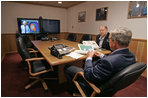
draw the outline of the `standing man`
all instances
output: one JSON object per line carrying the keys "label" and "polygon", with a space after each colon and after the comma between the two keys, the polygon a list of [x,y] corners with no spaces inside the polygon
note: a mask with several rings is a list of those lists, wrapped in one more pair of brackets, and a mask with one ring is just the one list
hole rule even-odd
{"label": "standing man", "polygon": [[29,26],[28,26],[26,21],[23,21],[21,27],[21,33],[24,34],[31,32],[30,31],[30,30]]}
{"label": "standing man", "polygon": [[[78,89],[74,89],[75,87],[75,86],[72,81],[73,78],[77,72],[84,71],[84,75],[87,80],[93,83],[97,86],[98,86],[106,82],[107,81],[118,72],[122,70],[128,66],[132,64],[136,63],[134,54],[128,49],[128,46],[130,42],[132,36],[132,32],[126,28],[118,28],[112,31],[111,32],[109,38],[109,43],[110,47],[113,52],[110,54],[106,56],[103,54],[99,52],[95,51],[92,50],[88,52],[86,60],[84,66],[84,68],[82,68],[75,66],[71,66],[69,65],[65,66],[64,70],[66,77],[68,81],[70,90],[74,92],[74,91]],[[90,92],[91,89],[88,88],[88,84],[84,82],[80,77],[79,79],[84,87],[87,87],[87,92]],[[94,56],[99,56],[100,58],[101,59],[97,59],[96,63],[92,63],[94,62],[93,59]]]}
{"label": "standing man", "polygon": [[100,48],[101,48],[105,49],[110,50],[109,41],[108,36],[109,38],[109,34],[107,26],[100,26],[99,31],[100,31],[100,35],[99,33],[96,38],[96,42]]}

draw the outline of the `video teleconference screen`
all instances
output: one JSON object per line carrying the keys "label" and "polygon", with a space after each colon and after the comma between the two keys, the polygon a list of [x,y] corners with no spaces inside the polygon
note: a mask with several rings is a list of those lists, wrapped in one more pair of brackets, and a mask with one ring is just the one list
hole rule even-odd
{"label": "video teleconference screen", "polygon": [[18,28],[19,33],[22,34],[56,34],[60,33],[60,20],[44,19],[28,18],[17,18]]}
{"label": "video teleconference screen", "polygon": [[21,18],[19,18],[17,19],[18,23],[18,28],[20,33],[23,34],[39,34],[40,32],[40,27],[39,20],[37,19]]}
{"label": "video teleconference screen", "polygon": [[42,22],[42,33],[55,34],[61,33],[60,32],[60,22],[61,21],[57,20],[43,19]]}

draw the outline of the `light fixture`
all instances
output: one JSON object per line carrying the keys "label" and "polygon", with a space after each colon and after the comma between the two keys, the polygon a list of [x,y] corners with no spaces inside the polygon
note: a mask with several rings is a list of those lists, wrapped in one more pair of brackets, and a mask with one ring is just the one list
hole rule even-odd
{"label": "light fixture", "polygon": [[140,6],[138,0],[137,3],[136,7],[138,8]]}
{"label": "light fixture", "polygon": [[138,3],[136,7],[137,7],[138,9],[139,5]]}
{"label": "light fixture", "polygon": [[62,1],[58,1],[58,4],[62,4]]}

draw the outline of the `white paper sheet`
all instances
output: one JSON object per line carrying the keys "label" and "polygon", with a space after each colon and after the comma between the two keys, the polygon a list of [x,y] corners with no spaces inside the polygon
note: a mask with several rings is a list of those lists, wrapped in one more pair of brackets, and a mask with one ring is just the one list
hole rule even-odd
{"label": "white paper sheet", "polygon": [[73,58],[77,59],[84,56],[84,55],[77,53],[76,50],[75,51],[68,54],[65,56],[69,56]]}

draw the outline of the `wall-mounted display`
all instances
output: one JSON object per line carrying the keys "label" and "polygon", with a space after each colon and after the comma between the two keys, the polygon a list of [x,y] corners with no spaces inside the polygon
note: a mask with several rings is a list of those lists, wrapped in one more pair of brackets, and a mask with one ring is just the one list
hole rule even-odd
{"label": "wall-mounted display", "polygon": [[108,8],[109,7],[104,7],[102,8],[96,9],[96,21],[101,20],[107,20]]}
{"label": "wall-mounted display", "polygon": [[86,20],[86,11],[81,11],[83,12],[79,12],[78,15],[78,22],[85,22]]}
{"label": "wall-mounted display", "polygon": [[147,1],[129,1],[129,7],[128,12],[128,16],[129,20],[131,18],[140,18],[147,17]]}

